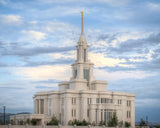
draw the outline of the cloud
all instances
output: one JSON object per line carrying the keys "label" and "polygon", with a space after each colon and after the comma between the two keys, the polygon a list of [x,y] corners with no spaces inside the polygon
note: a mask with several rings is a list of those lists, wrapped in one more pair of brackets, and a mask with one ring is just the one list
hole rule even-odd
{"label": "cloud", "polygon": [[91,60],[91,62],[94,62],[96,68],[97,67],[106,67],[104,66],[113,67],[119,66],[122,67],[133,67],[133,65],[123,64],[127,61],[125,59],[121,59],[117,58],[116,59],[114,58],[110,58],[106,56],[104,55],[106,54],[100,53],[89,53],[89,57]]}
{"label": "cloud", "polygon": [[46,38],[46,34],[42,32],[30,30],[31,31],[27,31],[23,30],[22,33],[26,36],[31,39],[33,39],[37,41],[38,41],[42,40]]}
{"label": "cloud", "polygon": [[7,4],[7,0],[0,0],[0,4],[5,5]]}
{"label": "cloud", "polygon": [[136,99],[135,103],[136,101],[136,107],[145,107],[143,106],[147,107],[145,106],[150,107],[156,107],[154,106],[159,107],[160,107],[160,105],[156,103],[160,102],[160,99],[156,98],[158,99],[149,98],[145,98],[147,99],[144,98],[142,99]]}
{"label": "cloud", "polygon": [[153,11],[160,11],[160,4],[156,3],[149,2],[148,4],[147,2],[148,9],[152,10]]}
{"label": "cloud", "polygon": [[47,66],[30,67],[18,68],[14,68],[14,71],[12,71],[16,73],[15,74],[19,76],[23,76],[27,79],[32,80],[43,80],[54,79],[63,81],[64,80],[69,80],[70,75],[71,76],[70,65],[66,65],[58,66],[60,65],[49,66],[45,65]]}
{"label": "cloud", "polygon": [[94,72],[96,78],[102,80],[106,80],[110,82],[114,82],[120,80],[132,78],[133,79],[143,79],[147,77],[154,76],[158,75],[156,74],[158,73],[152,73],[144,71],[117,71],[111,72],[110,70],[110,72],[100,69],[95,69]]}
{"label": "cloud", "polygon": [[48,84],[59,83],[61,81],[54,79],[47,79],[49,80],[44,80],[34,81],[31,83],[39,83]]}
{"label": "cloud", "polygon": [[[31,61],[27,62],[24,66],[32,67],[36,67],[42,65],[50,65],[63,64],[70,64],[74,62],[74,60],[72,59],[67,59],[61,58],[59,59],[54,59],[54,61],[38,61],[34,62],[36,61]],[[0,64],[0,66],[1,66],[1,65]]]}
{"label": "cloud", "polygon": [[17,25],[22,24],[23,21],[21,16],[17,15],[0,15],[0,22],[4,24],[16,24]]}
{"label": "cloud", "polygon": [[1,45],[5,46],[0,48],[2,49],[1,55],[4,56],[9,56],[7,55],[16,56],[22,56],[20,57],[24,56],[22,57],[29,56],[33,56],[43,54],[55,53],[59,52],[63,52],[70,51],[74,49],[73,47],[56,47],[51,45],[49,46],[36,46],[24,45],[26,44],[22,45],[18,43],[14,44],[14,46],[11,42],[9,45],[11,46],[5,47],[7,45],[4,43]]}

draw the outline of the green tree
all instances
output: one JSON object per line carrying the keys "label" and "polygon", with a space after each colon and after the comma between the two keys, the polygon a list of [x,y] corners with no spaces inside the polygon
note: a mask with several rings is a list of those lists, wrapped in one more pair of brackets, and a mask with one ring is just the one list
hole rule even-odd
{"label": "green tree", "polygon": [[109,122],[108,123],[109,128],[110,127],[114,127],[118,125],[118,119],[116,115],[116,113],[114,113],[113,116]]}
{"label": "green tree", "polygon": [[125,127],[130,127],[131,126],[130,122],[125,121],[127,122],[125,122]]}
{"label": "green tree", "polygon": [[24,123],[22,119],[19,123],[21,125],[25,124]]}
{"label": "green tree", "polygon": [[139,126],[146,126],[146,125],[145,121],[141,118],[141,120],[139,124]]}
{"label": "green tree", "polygon": [[37,120],[36,119],[32,119],[31,122],[32,125],[37,125]]}
{"label": "green tree", "polygon": [[30,119],[27,119],[26,123],[29,124],[30,124]]}
{"label": "green tree", "polygon": [[54,115],[52,118],[52,120],[46,125],[58,125],[59,121]]}
{"label": "green tree", "polygon": [[3,125],[3,122],[0,118],[0,125]]}
{"label": "green tree", "polygon": [[68,125],[73,125],[82,126],[86,126],[90,124],[91,123],[87,122],[84,118],[83,121],[80,121],[76,119],[75,120],[71,121],[73,120],[68,121]]}
{"label": "green tree", "polygon": [[99,127],[100,126],[106,125],[106,122],[104,121],[100,121],[99,123]]}

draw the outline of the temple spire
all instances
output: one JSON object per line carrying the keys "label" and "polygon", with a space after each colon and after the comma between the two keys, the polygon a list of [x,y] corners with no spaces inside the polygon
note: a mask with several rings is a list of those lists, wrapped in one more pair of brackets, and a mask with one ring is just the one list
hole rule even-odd
{"label": "temple spire", "polygon": [[83,29],[83,10],[81,13],[82,18],[81,21],[81,35],[83,35],[84,34]]}

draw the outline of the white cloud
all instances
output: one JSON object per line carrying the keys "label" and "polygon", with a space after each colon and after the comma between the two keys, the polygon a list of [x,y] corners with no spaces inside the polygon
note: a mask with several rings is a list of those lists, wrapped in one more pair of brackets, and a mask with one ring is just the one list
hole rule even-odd
{"label": "white cloud", "polygon": [[22,33],[26,36],[31,39],[37,40],[38,41],[46,38],[46,34],[42,32],[30,30],[31,31],[27,31],[23,30]]}
{"label": "white cloud", "polygon": [[133,67],[133,65],[122,64],[126,62],[126,61],[127,60],[123,59],[115,58],[117,59],[111,58],[106,57],[103,53],[89,53],[89,58],[91,59],[91,63],[92,61],[95,65],[95,67],[106,67],[104,66],[113,67],[117,66],[126,67]]}
{"label": "white cloud", "polygon": [[63,80],[61,81],[65,80],[69,80],[70,76],[71,76],[70,72],[71,68],[70,65],[64,65],[58,66],[60,65],[49,66],[45,65],[47,66],[31,67],[19,68],[15,68],[14,71],[16,74],[16,75],[25,76],[26,79],[37,80],[46,80],[50,79]]}
{"label": "white cloud", "polygon": [[17,25],[22,23],[23,21],[21,16],[17,15],[0,15],[0,21],[5,24],[17,24]]}
{"label": "white cloud", "polygon": [[8,1],[6,0],[0,0],[0,4],[6,5]]}
{"label": "white cloud", "polygon": [[158,74],[142,71],[120,71],[110,72],[100,69],[95,69],[94,72],[96,79],[105,80],[112,82],[118,81],[118,80],[131,78],[132,79],[144,79],[144,78],[157,75]]}
{"label": "white cloud", "polygon": [[153,11],[160,11],[160,4],[155,3],[151,3],[151,2],[147,4],[147,8]]}

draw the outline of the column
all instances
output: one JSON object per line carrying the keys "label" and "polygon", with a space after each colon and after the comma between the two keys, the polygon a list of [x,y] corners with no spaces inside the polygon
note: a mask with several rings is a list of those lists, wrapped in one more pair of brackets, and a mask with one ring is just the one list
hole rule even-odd
{"label": "column", "polygon": [[40,100],[36,99],[36,114],[39,114],[39,101]]}
{"label": "column", "polygon": [[91,105],[90,109],[89,113],[90,111],[89,116],[89,120],[91,124],[94,120],[95,122],[95,110]]}
{"label": "column", "polygon": [[39,98],[39,114],[41,114],[41,100]]}
{"label": "column", "polygon": [[34,100],[34,114],[36,114],[36,100]]}
{"label": "column", "polygon": [[44,99],[44,114],[47,115],[48,115],[48,101],[47,97],[45,98]]}

